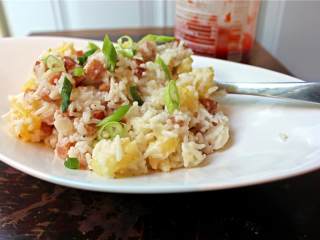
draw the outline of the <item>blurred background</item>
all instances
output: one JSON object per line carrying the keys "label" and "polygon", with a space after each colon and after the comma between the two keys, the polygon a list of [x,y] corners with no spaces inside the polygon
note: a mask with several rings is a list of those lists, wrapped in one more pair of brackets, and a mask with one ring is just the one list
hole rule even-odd
{"label": "blurred background", "polygon": [[[94,29],[135,28],[142,27],[173,27],[175,23],[175,1],[167,0],[104,0],[97,1],[91,0],[0,0],[0,36],[9,36],[16,37],[25,36],[37,32]],[[320,80],[320,63],[319,59],[320,53],[320,1],[308,1],[304,0],[298,1],[289,0],[285,1],[264,0],[260,2],[260,9],[257,21],[256,40],[260,43],[276,58],[286,66],[291,73],[302,79],[315,81]]]}

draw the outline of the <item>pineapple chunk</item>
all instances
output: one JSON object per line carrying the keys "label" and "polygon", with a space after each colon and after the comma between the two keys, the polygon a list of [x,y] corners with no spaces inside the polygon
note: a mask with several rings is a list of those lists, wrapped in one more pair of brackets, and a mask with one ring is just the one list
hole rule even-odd
{"label": "pineapple chunk", "polygon": [[183,59],[181,63],[177,68],[176,71],[177,75],[181,74],[182,73],[186,73],[192,71],[192,63],[193,61],[191,57],[189,57],[184,59]]}
{"label": "pineapple chunk", "polygon": [[74,44],[72,43],[65,42],[56,48],[49,48],[46,52],[42,54],[42,59],[46,59],[48,56],[52,54],[57,55],[61,57],[68,56],[72,56],[76,54],[76,49],[75,51]]}
{"label": "pineapple chunk", "polygon": [[209,96],[208,95],[208,90],[213,87],[215,87],[214,80],[214,73],[213,68],[198,68],[193,71],[196,77],[195,82],[196,80],[196,88],[199,94],[200,98]]}
{"label": "pineapple chunk", "polygon": [[70,52],[71,55],[75,54],[76,50],[75,51],[73,43],[63,43],[62,45],[55,49],[55,52],[56,50],[59,54],[59,55],[63,56],[65,55],[67,51],[71,51]]}
{"label": "pineapple chunk", "polygon": [[34,100],[31,104],[23,100],[20,95],[14,97],[10,97],[11,110],[10,113],[10,121],[14,122],[19,120],[19,124],[16,124],[12,130],[16,136],[21,138],[23,141],[30,142],[37,142],[41,141],[40,131],[41,125],[41,119],[33,113],[39,106],[39,102]]}
{"label": "pineapple chunk", "polygon": [[183,87],[192,86],[198,93],[199,98],[203,98],[210,97],[211,94],[218,89],[214,82],[214,73],[213,68],[209,67],[207,68],[201,68],[193,69],[192,72],[180,74],[177,83],[177,85]]}
{"label": "pineapple chunk", "polygon": [[148,148],[147,148],[144,156],[148,158],[148,162],[152,168],[153,169],[159,169],[161,163],[169,157],[169,155],[177,151],[180,142],[178,137],[166,137],[160,136],[157,140],[149,144]]}
{"label": "pineapple chunk", "polygon": [[120,139],[117,135],[113,140],[107,140],[103,139],[98,142],[93,150],[93,158],[90,164],[93,171],[102,176],[109,176],[114,178],[119,177],[123,177],[143,174],[147,172],[147,168],[141,154],[135,141],[132,141],[128,138],[124,138]]}
{"label": "pineapple chunk", "polygon": [[192,113],[194,113],[198,111],[199,103],[198,98],[195,93],[191,91],[185,87],[179,87],[180,104],[182,112],[183,111],[188,111]]}
{"label": "pineapple chunk", "polygon": [[25,92],[31,90],[36,90],[36,89],[38,85],[35,79],[34,78],[30,78],[22,87],[22,91]]}

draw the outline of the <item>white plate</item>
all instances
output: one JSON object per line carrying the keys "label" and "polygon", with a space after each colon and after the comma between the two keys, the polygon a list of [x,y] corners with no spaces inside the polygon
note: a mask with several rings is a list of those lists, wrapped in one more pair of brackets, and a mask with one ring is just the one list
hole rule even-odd
{"label": "white plate", "polygon": [[[75,188],[108,192],[141,193],[158,193],[198,191],[223,189],[256,184],[275,180],[297,175],[320,168],[320,109],[311,106],[300,104],[292,104],[288,101],[255,97],[230,95],[222,103],[225,112],[230,118],[232,137],[230,145],[226,150],[214,153],[209,159],[206,166],[190,169],[182,169],[173,171],[169,173],[159,173],[143,176],[120,179],[109,179],[100,177],[89,171],[80,171],[65,169],[62,161],[54,160],[52,150],[38,145],[23,143],[8,135],[3,124],[0,133],[0,159],[11,166],[35,177],[54,183]],[[36,57],[45,49],[58,45],[63,41],[74,41],[78,46],[82,46],[88,42],[84,40],[60,38],[36,37],[37,38],[0,39],[0,77],[1,81],[0,94],[0,114],[4,114],[8,109],[7,94],[17,94],[21,86],[26,80],[31,70]],[[194,66],[214,66],[217,78],[223,81],[300,81],[295,78],[271,71],[256,67],[203,57],[194,57]],[[289,138],[285,141],[281,135],[286,134]]]}

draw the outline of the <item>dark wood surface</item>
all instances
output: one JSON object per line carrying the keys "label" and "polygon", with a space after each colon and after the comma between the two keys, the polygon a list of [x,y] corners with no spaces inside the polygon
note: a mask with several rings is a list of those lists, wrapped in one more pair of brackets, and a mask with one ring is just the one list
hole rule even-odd
{"label": "dark wood surface", "polygon": [[[145,195],[98,193],[67,188],[48,183],[29,176],[14,169],[0,162],[0,239],[98,239],[102,240],[129,239],[191,239],[197,240],[216,239],[220,240],[263,239],[267,240],[280,239],[295,239],[300,240],[309,239],[320,240],[320,194],[318,193],[320,180],[320,172],[310,173],[306,175],[263,185],[235,189],[197,193],[179,194]],[[285,69],[260,46],[257,43],[248,63],[287,73]],[[52,33],[50,35],[81,37],[98,39],[102,37],[105,31],[76,31],[78,32]],[[133,35],[146,33],[142,31],[124,31],[118,30],[111,32],[120,35],[129,33]],[[166,34],[171,32],[165,29],[162,33]],[[156,32],[152,29],[147,32]]]}

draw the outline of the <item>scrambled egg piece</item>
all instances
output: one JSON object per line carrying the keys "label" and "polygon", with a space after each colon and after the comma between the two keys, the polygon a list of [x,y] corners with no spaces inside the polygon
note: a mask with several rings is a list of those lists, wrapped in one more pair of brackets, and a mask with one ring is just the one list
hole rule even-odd
{"label": "scrambled egg piece", "polygon": [[141,154],[135,141],[132,141],[128,138],[120,138],[118,134],[113,140],[100,140],[96,145],[93,150],[93,158],[90,164],[93,171],[100,175],[104,176],[117,177],[123,177],[142,174],[147,173],[147,168]]}

